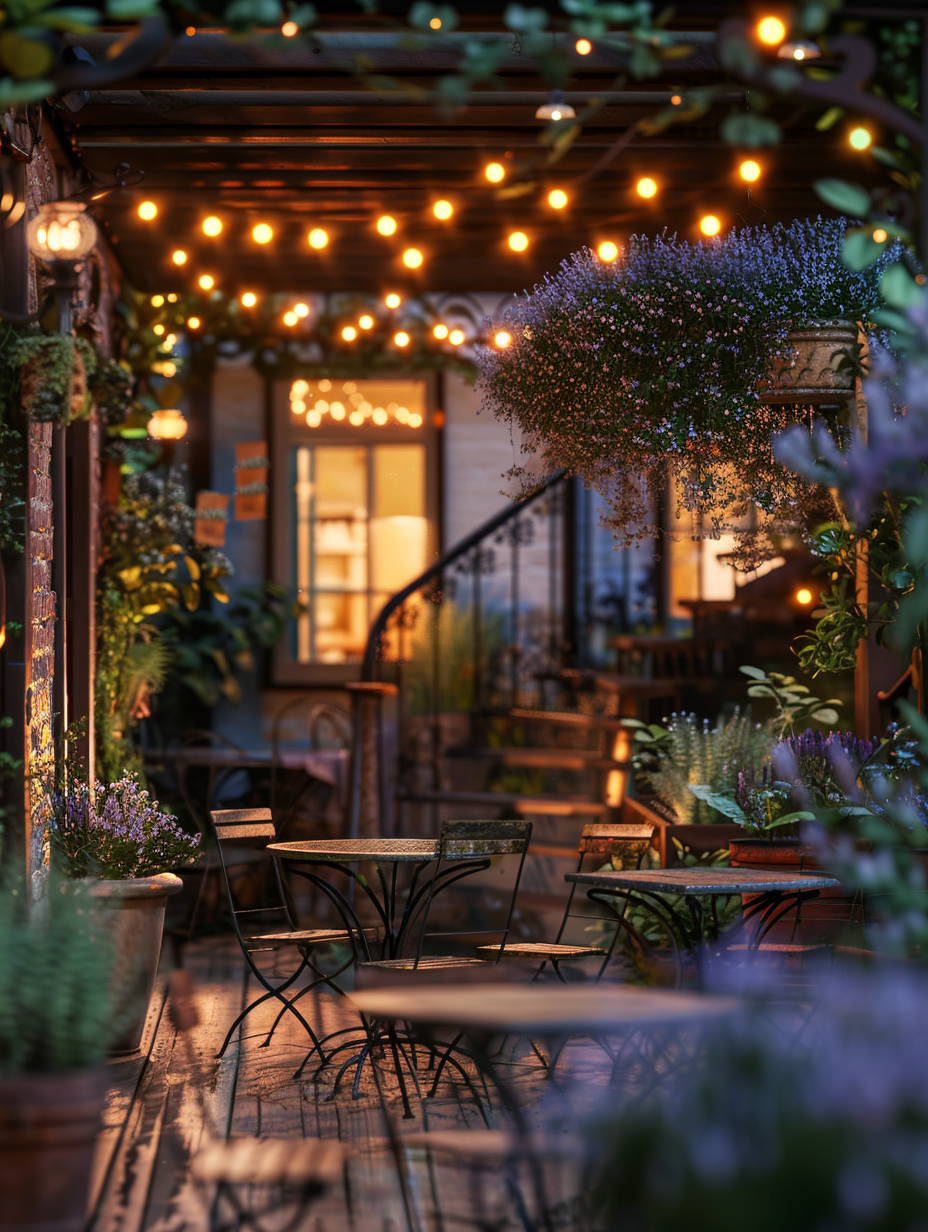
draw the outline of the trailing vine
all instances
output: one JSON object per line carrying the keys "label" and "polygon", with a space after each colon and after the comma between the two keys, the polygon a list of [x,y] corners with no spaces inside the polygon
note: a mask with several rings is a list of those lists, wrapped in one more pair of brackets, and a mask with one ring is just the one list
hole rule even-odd
{"label": "trailing vine", "polygon": [[89,415],[91,406],[89,383],[97,367],[97,359],[92,345],[85,339],[68,335],[53,334],[49,335],[29,335],[19,338],[13,346],[12,361],[21,369],[21,389],[23,409],[30,418],[42,422],[52,422],[66,425]]}

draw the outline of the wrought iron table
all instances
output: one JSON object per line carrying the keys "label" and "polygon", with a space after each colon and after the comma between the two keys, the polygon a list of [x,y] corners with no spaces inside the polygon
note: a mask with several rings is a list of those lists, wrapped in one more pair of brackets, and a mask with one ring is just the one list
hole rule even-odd
{"label": "wrought iron table", "polygon": [[[840,881],[824,874],[796,874],[787,872],[721,867],[590,872],[565,874],[567,880],[586,887],[588,897],[607,906],[618,918],[622,926],[641,944],[641,939],[626,918],[626,905],[638,903],[657,919],[665,929],[674,949],[678,979],[682,980],[684,955],[692,955],[700,979],[703,972],[703,943],[709,935],[714,941],[718,936],[717,900],[729,896],[752,896],[743,908],[739,935],[744,937],[748,951],[756,950],[775,923],[801,902],[816,897],[822,889],[840,887]],[[677,908],[666,896],[679,896],[684,900],[686,911]]]}

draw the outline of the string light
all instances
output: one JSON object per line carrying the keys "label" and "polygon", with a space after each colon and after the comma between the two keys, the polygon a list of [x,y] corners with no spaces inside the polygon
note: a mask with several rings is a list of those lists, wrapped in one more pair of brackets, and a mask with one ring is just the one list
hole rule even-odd
{"label": "string light", "polygon": [[508,240],[509,247],[516,252],[523,252],[528,248],[529,242],[527,235],[523,232],[519,231],[515,231],[509,235]]}
{"label": "string light", "polygon": [[359,325],[361,329],[366,330],[372,329],[375,323],[374,318],[368,314],[364,314],[359,319]]}
{"label": "string light", "polygon": [[670,99],[671,106],[680,106],[683,101],[682,96],[678,94],[673,94]]}
{"label": "string light", "polygon": [[170,361],[165,361],[160,364],[160,374],[166,377],[172,377],[176,374],[177,370],[176,364]]}
{"label": "string light", "polygon": [[443,323],[437,323],[433,328],[432,332],[434,337],[439,340],[443,340],[448,337],[449,331],[448,326]]}
{"label": "string light", "polygon": [[284,314],[283,319],[284,324],[291,327],[296,325],[299,319],[294,311],[289,311]]}
{"label": "string light", "polygon": [[322,250],[328,245],[329,239],[327,232],[321,228],[313,228],[308,235],[308,243],[313,249]]}
{"label": "string light", "polygon": [[871,236],[876,243],[884,243],[888,238],[888,234],[886,230],[882,228],[875,228]]}
{"label": "string light", "polygon": [[453,206],[451,202],[444,199],[435,202],[432,208],[434,216],[440,220],[445,221],[451,218],[454,212]]}
{"label": "string light", "polygon": [[177,294],[172,293],[167,296],[167,301],[170,303],[176,303],[178,299]]}
{"label": "string light", "polygon": [[388,293],[385,298],[385,305],[391,309],[396,309],[401,305],[402,301],[401,296],[396,293]]}
{"label": "string light", "polygon": [[493,344],[499,349],[506,349],[512,344],[512,336],[507,330],[500,330],[493,336]]}
{"label": "string light", "polygon": [[395,219],[387,214],[377,219],[376,228],[379,233],[384,236],[391,236],[397,231],[397,223]]}
{"label": "string light", "polygon": [[205,291],[211,290],[215,284],[214,278],[211,275],[205,274],[199,278],[198,283],[201,288]]}
{"label": "string light", "polygon": [[350,342],[355,340],[357,336],[357,330],[354,326],[348,325],[342,329],[341,334],[342,337],[345,341]]}
{"label": "string light", "polygon": [[548,196],[548,204],[554,209],[560,210],[567,206],[569,199],[566,192],[561,189],[553,189]]}
{"label": "string light", "polygon": [[778,16],[768,15],[759,21],[756,28],[757,37],[764,44],[770,46],[777,46],[783,42],[787,33],[785,24]]}
{"label": "string light", "polygon": [[138,214],[141,219],[145,221],[151,221],[157,216],[158,210],[157,206],[153,201],[148,200],[141,202],[138,208]]}
{"label": "string light", "polygon": [[613,241],[602,241],[597,248],[597,256],[604,262],[609,263],[615,261],[620,253],[618,247]]}
{"label": "string light", "polygon": [[283,36],[289,38],[293,37],[299,33],[299,26],[294,21],[286,21],[281,28],[281,32]]}
{"label": "string light", "polygon": [[193,26],[188,26],[185,31],[186,35],[189,37],[193,37],[196,33],[196,28]]}
{"label": "string light", "polygon": [[187,259],[187,253],[182,250],[176,250],[172,255],[172,260],[174,264],[180,266],[186,263]]}
{"label": "string light", "polygon": [[291,399],[291,409],[294,414],[305,414],[307,409],[305,401],[299,398]]}
{"label": "string light", "polygon": [[658,188],[657,184],[654,179],[647,177],[643,177],[636,183],[636,190],[639,196],[643,198],[651,198],[656,195]]}
{"label": "string light", "polygon": [[305,318],[309,313],[309,306],[303,302],[295,304],[293,310],[299,318]]}
{"label": "string light", "polygon": [[739,167],[739,175],[744,181],[752,183],[757,181],[760,177],[762,173],[761,167],[755,160],[747,159],[742,162]]}
{"label": "string light", "polygon": [[340,421],[346,417],[346,410],[344,406],[341,402],[336,401],[331,404],[330,413],[333,420]]}
{"label": "string light", "polygon": [[257,303],[257,296],[251,292],[245,292],[241,297],[241,302],[244,307],[249,308],[254,307]]}
{"label": "string light", "polygon": [[387,411],[382,407],[376,407],[372,413],[372,420],[375,425],[382,426],[387,423],[389,417]]}
{"label": "string light", "polygon": [[872,143],[872,135],[866,127],[858,126],[853,129],[849,134],[848,139],[849,143],[853,149],[861,151],[866,150]]}
{"label": "string light", "polygon": [[576,40],[575,47],[575,51],[580,55],[584,56],[589,54],[592,50],[592,43],[588,40],[584,38]]}
{"label": "string light", "polygon": [[203,232],[208,236],[213,237],[217,236],[223,231],[223,223],[217,216],[210,216],[203,220],[202,227]]}
{"label": "string light", "polygon": [[263,245],[269,243],[273,238],[274,233],[272,228],[266,223],[259,223],[253,228],[252,235],[256,243]]}
{"label": "string light", "polygon": [[195,316],[191,316],[187,321],[187,327],[194,330],[199,329],[201,322],[199,318]]}
{"label": "string light", "polygon": [[466,336],[462,330],[458,328],[451,330],[447,340],[454,346],[459,346],[464,343]]}
{"label": "string light", "polygon": [[410,428],[418,428],[422,425],[423,421],[421,414],[414,412],[410,412],[408,416],[407,423]]}
{"label": "string light", "polygon": [[153,332],[158,336],[162,336],[165,332],[165,327],[162,323],[158,323],[153,326]]}
{"label": "string light", "polygon": [[502,164],[496,162],[492,162],[485,167],[484,173],[487,180],[493,183],[499,183],[505,178],[506,172]]}
{"label": "string light", "polygon": [[408,248],[403,254],[402,258],[404,265],[411,269],[419,268],[423,262],[423,256],[420,250],[413,248]]}
{"label": "string light", "polygon": [[156,308],[161,307],[165,303],[165,299],[163,295],[156,295],[151,298],[151,306]]}
{"label": "string light", "polygon": [[808,588],[802,588],[797,591],[795,598],[800,605],[806,606],[812,603],[813,599],[813,594]]}
{"label": "string light", "polygon": [[170,351],[175,345],[177,341],[177,336],[173,333],[169,333],[165,338],[162,344],[163,347]]}
{"label": "string light", "polygon": [[442,25],[442,18],[435,16],[430,19],[429,24],[431,29],[436,30],[441,29]]}
{"label": "string light", "polygon": [[410,343],[410,337],[408,333],[404,331],[398,331],[394,336],[394,342],[397,347],[404,348]]}
{"label": "string light", "polygon": [[699,224],[700,229],[705,236],[712,237],[718,234],[721,229],[721,222],[717,216],[709,214],[701,218]]}

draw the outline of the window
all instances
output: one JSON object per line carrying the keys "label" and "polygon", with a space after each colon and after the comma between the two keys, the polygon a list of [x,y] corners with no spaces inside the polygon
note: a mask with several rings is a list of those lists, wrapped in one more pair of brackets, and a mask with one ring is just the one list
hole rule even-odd
{"label": "window", "polygon": [[290,642],[278,659],[279,683],[321,682],[352,676],[363,655],[371,623],[386,600],[424,570],[437,553],[435,435],[426,381],[394,379],[344,379],[297,380],[279,388],[275,413],[275,474],[286,476],[285,491],[275,499],[274,547],[275,573],[296,592],[306,611],[295,620]]}

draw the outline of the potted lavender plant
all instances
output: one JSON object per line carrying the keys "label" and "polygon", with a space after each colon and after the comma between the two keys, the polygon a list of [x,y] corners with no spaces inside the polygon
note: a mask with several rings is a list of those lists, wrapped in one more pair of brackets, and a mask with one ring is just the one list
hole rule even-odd
{"label": "potted lavender plant", "polygon": [[112,991],[116,1012],[124,1024],[122,1032],[112,1045],[112,1052],[132,1052],[139,1048],[157,972],[167,898],[182,889],[182,880],[169,870],[190,863],[196,858],[200,839],[183,831],[173,816],[166,814],[134,777],[128,776],[109,784],[72,781],[66,793],[54,796],[50,831],[54,861],[62,865],[69,876],[86,880],[91,894],[106,912],[113,946]]}

